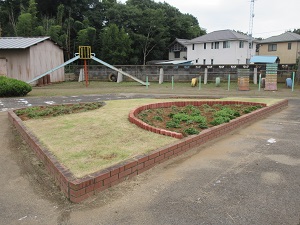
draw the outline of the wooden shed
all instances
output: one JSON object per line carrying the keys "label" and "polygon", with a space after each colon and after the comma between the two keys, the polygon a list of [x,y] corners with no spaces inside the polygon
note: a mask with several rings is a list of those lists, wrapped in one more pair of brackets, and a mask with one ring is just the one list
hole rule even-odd
{"label": "wooden shed", "polygon": [[[2,75],[20,80],[27,82],[44,73],[64,63],[63,50],[62,48],[50,39],[50,37],[1,37],[0,40],[0,75]],[[51,82],[60,82],[65,80],[64,71],[63,68],[51,73]]]}

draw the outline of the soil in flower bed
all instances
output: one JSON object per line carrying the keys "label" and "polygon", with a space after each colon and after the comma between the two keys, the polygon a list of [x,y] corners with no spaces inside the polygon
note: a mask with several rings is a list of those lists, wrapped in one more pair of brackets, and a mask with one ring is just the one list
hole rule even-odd
{"label": "soil in flower bed", "polygon": [[20,109],[15,111],[16,115],[24,121],[30,119],[45,118],[50,117],[54,117],[62,115],[70,114],[74,113],[85,112],[90,110],[94,110],[102,107],[105,104],[102,102],[95,102],[93,103],[85,103],[69,104],[63,105],[47,106],[43,106],[29,107],[24,109]]}
{"label": "soil in flower bed", "polygon": [[201,131],[210,127],[225,123],[242,115],[246,114],[263,107],[264,106],[259,105],[253,106],[238,104],[229,105],[225,105],[215,104],[211,106],[207,104],[202,104],[204,105],[198,106],[188,105],[184,107],[173,106],[169,108],[161,108],[145,110],[139,113],[137,117],[144,122],[152,126],[163,129],[178,132],[176,133],[181,133],[185,136],[196,134],[200,133]]}

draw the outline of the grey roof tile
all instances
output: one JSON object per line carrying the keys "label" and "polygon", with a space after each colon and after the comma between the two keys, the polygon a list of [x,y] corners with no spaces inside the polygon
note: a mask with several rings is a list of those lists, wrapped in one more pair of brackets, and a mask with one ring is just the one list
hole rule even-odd
{"label": "grey roof tile", "polygon": [[262,43],[266,43],[283,42],[287,42],[298,41],[299,43],[300,39],[300,35],[292,32],[288,32],[275,36],[270,37],[259,42]]}
{"label": "grey roof tile", "polygon": [[197,43],[214,42],[221,41],[240,40],[247,41],[249,40],[249,36],[239,33],[235,31],[229,30],[218,30],[220,31],[215,31],[199,37],[193,39],[187,42],[190,44]]}
{"label": "grey roof tile", "polygon": [[50,37],[1,37],[0,40],[0,49],[24,49],[39,43],[46,40],[50,39]]}

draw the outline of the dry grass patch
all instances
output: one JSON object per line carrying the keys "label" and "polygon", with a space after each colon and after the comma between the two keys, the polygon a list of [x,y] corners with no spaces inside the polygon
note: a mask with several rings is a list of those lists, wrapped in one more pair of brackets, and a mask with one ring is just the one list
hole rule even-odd
{"label": "dry grass patch", "polygon": [[[48,148],[57,158],[63,164],[70,169],[76,177],[81,177],[140,154],[146,153],[176,141],[174,138],[153,133],[142,129],[133,124],[128,121],[128,114],[133,108],[150,103],[172,101],[192,101],[196,99],[132,99],[130,100],[121,100],[107,101],[105,106],[96,110],[50,118],[43,118],[24,121],[25,125],[37,136],[44,146]],[[258,99],[259,102],[265,103],[266,99]],[[242,99],[246,101],[252,101],[252,99]]]}

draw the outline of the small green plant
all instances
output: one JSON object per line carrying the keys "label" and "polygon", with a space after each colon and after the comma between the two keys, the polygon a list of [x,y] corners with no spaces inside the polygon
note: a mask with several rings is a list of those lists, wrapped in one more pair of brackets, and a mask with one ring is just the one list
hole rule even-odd
{"label": "small green plant", "polygon": [[140,117],[142,117],[143,118],[148,116],[148,114],[144,111],[140,113],[139,116]]}
{"label": "small green plant", "polygon": [[177,106],[173,105],[171,107],[172,112],[176,112],[175,113],[179,112],[179,110]]}
{"label": "small green plant", "polygon": [[163,118],[160,116],[154,116],[153,119],[157,121],[163,121]]}
{"label": "small green plant", "polygon": [[172,121],[167,121],[166,126],[168,128],[180,128],[181,127],[179,121],[178,121],[170,120]]}
{"label": "small green plant", "polygon": [[199,131],[196,129],[192,127],[190,127],[186,129],[185,128],[184,133],[185,133],[189,135],[199,134]]}
{"label": "small green plant", "polygon": [[192,121],[193,121],[197,123],[203,123],[201,124],[206,123],[206,118],[202,116],[194,116],[192,117]]}
{"label": "small green plant", "polygon": [[260,105],[252,105],[254,106],[249,106],[246,108],[245,108],[243,112],[245,113],[249,113],[258,109],[262,108],[264,106]]}
{"label": "small green plant", "polygon": [[188,121],[190,116],[184,113],[177,113],[179,114],[175,114],[172,119],[174,120],[183,121]]}
{"label": "small green plant", "polygon": [[219,116],[221,117],[216,117],[213,121],[212,120],[210,124],[214,126],[222,124],[230,121],[230,118],[226,117],[228,118],[224,117]]}
{"label": "small green plant", "polygon": [[197,126],[202,129],[207,129],[208,127],[207,123],[201,123]]}
{"label": "small green plant", "polygon": [[163,115],[163,110],[164,109],[160,108],[156,110],[157,115],[159,115],[159,116]]}

